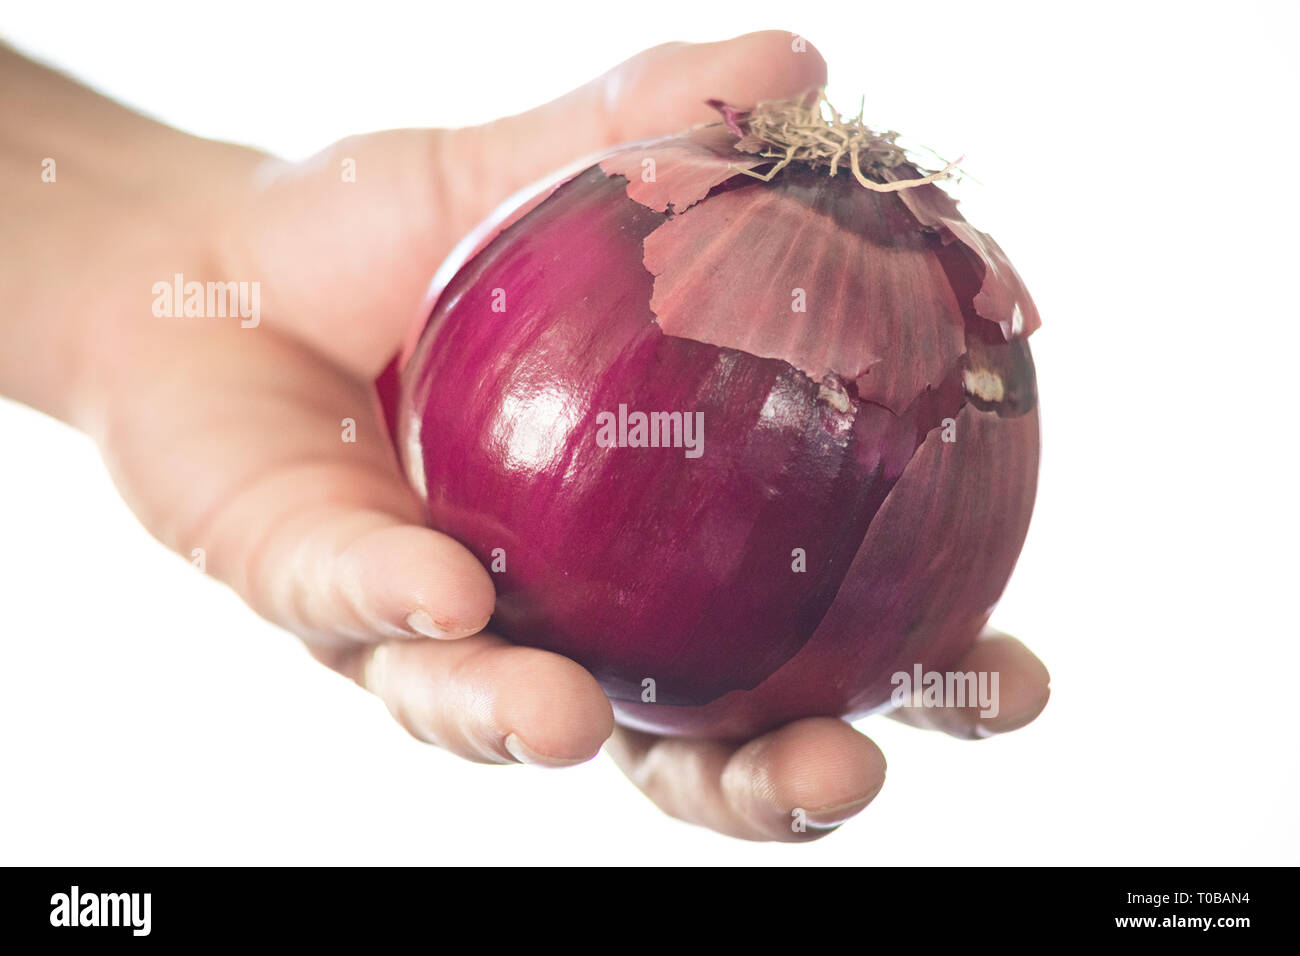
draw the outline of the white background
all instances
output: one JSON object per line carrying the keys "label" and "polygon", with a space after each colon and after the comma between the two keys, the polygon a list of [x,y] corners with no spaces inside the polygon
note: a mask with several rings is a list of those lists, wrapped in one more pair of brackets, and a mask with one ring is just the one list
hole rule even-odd
{"label": "white background", "polygon": [[397,125],[453,125],[516,111],[560,93],[645,46],[781,26],[809,37],[831,63],[831,95],[847,109],[867,93],[867,118],[955,156],[983,183],[962,185],[966,215],[998,238],[1028,282],[1046,322],[1035,338],[1046,440],[1039,505],[1019,567],[994,620],[1034,646],[1053,672],[1053,701],[1026,731],[974,745],[920,733],[880,717],[862,723],[889,757],[889,782],[869,811],[815,846],[740,843],[664,818],[603,758],[567,772],[469,765],[409,740],[373,699],[311,662],[293,638],[256,618],[229,592],[153,542],[118,500],[87,440],[29,410],[0,402],[0,862],[57,864],[166,863],[1300,863],[1295,695],[1300,688],[1296,489],[1297,254],[1295,5],[1289,4],[1111,4],[654,2],[647,4],[383,4],[5,4],[0,35],[137,107],[196,133],[244,140],[297,158],[344,134]]}

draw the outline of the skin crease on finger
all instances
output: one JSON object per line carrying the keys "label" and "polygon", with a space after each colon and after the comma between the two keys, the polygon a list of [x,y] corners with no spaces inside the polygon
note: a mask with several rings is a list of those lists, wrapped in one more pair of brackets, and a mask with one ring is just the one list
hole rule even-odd
{"label": "skin crease on finger", "polygon": [[[802,842],[824,834],[868,803],[884,782],[885,760],[873,742],[839,719],[807,718],[748,742],[656,738],[615,727],[609,702],[592,676],[566,657],[511,645],[483,631],[495,599],[491,578],[461,544],[420,524],[420,512],[369,407],[373,376],[397,350],[420,307],[430,276],[461,236],[514,191],[581,155],[627,140],[669,134],[714,116],[703,100],[716,96],[739,105],[788,96],[825,83],[825,62],[811,45],[794,54],[789,32],[769,31],[714,44],[658,46],[551,104],[466,130],[398,130],[347,138],[300,165],[169,130],[0,46],[0,147],[0,240],[11,255],[0,275],[4,329],[22,347],[0,351],[0,392],[72,423],[96,438],[120,492],[151,533],[187,558],[201,549],[207,569],[269,620],[302,636],[312,656],[369,688],[413,735],[473,761],[563,766],[589,759],[605,744],[624,771],[659,807],[676,817],[743,839]],[[140,290],[179,272],[193,278],[259,278],[265,315],[257,330],[207,321],[171,323],[151,317]],[[1047,700],[1047,671],[1018,641],[997,637],[975,646],[978,664],[1003,671],[1006,715],[984,729],[1005,730],[1031,719]],[[31,151],[60,157],[59,189],[44,188],[23,164]],[[970,716],[908,713],[927,726],[970,737]],[[338,189],[337,158],[352,155],[364,173],[348,192]],[[337,436],[343,417],[359,424],[360,441],[344,447]],[[806,814],[806,831],[791,829],[796,810]]]}

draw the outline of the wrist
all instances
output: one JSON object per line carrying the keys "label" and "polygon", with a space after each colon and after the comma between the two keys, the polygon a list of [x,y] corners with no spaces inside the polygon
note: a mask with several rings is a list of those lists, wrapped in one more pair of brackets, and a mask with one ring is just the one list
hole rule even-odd
{"label": "wrist", "polygon": [[251,150],[190,136],[133,113],[0,45],[0,84],[10,94],[0,101],[0,244],[7,252],[0,266],[0,329],[6,342],[0,352],[0,392],[89,431],[118,390],[167,371],[147,364],[157,355],[150,336],[169,331],[152,313],[154,284],[179,274],[203,279],[219,256],[213,237],[221,234],[226,211],[237,203],[262,156]]}
{"label": "wrist", "polygon": [[[70,304],[67,330],[66,419],[98,438],[118,405],[137,405],[130,393],[171,388],[168,379],[177,373],[167,358],[177,344],[201,350],[212,301],[207,294],[194,295],[196,289],[220,288],[243,277],[227,275],[226,241],[236,212],[250,191],[257,165],[265,158],[254,151],[166,130],[167,141],[151,144],[150,155],[166,155],[166,160],[146,167],[149,181],[119,180],[105,200],[95,231],[112,241],[111,248],[103,246],[90,270],[97,287],[85,288]],[[223,307],[220,321],[240,321],[232,310],[228,319]]]}

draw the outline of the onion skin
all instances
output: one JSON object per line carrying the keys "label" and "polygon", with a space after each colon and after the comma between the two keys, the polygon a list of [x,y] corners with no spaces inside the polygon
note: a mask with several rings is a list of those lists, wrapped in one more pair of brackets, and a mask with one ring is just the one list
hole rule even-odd
{"label": "onion skin", "polygon": [[[769,184],[735,173],[758,162],[733,153],[721,127],[619,151],[571,178],[479,246],[438,295],[417,345],[402,366],[393,425],[405,470],[426,502],[430,524],[458,539],[493,570],[498,596],[493,628],[513,641],[565,654],[591,670],[610,696],[620,721],[651,732],[732,737],[752,735],[803,715],[856,716],[887,706],[894,672],[949,668],[975,639],[1011,575],[1032,511],[1038,460],[1037,394],[1025,334],[1038,324],[1026,292],[991,239],[965,225],[946,196],[870,192],[823,169],[791,166]],[[703,455],[692,459],[680,448],[600,447],[597,414],[628,410],[703,412]],[[791,312],[791,286],[806,286],[808,313]],[[652,183],[635,174],[648,156],[659,161]],[[654,703],[642,700],[647,678],[654,683]]]}

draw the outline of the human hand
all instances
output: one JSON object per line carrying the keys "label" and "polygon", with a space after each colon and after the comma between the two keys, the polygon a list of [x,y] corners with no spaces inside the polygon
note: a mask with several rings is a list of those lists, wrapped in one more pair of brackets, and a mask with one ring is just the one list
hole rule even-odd
{"label": "human hand", "polygon": [[[415,319],[430,275],[458,239],[510,193],[576,157],[614,143],[668,133],[714,117],[702,101],[710,96],[739,104],[786,96],[825,83],[824,63],[813,49],[795,53],[788,34],[766,32],[715,45],[657,47],[549,106],[480,127],[461,130],[402,130],[348,138],[299,165],[188,138],[180,151],[191,176],[135,173],[150,227],[119,236],[113,221],[139,213],[131,200],[84,196],[104,252],[82,282],[84,290],[129,289],[130,294],[104,296],[88,317],[97,324],[92,346],[72,348],[79,374],[64,414],[95,435],[122,494],[153,533],[185,556],[201,553],[207,570],[231,585],[260,614],[301,636],[315,657],[374,691],[411,733],[472,760],[562,766],[591,758],[613,731],[612,710],[593,678],[573,661],[484,633],[495,600],[491,578],[466,548],[422,524],[421,508],[395,464],[373,401],[372,383]],[[840,720],[803,720],[744,745],[662,739],[620,730],[611,748],[624,769],[665,811],[748,839],[807,839],[862,808],[883,781],[884,761],[875,745]],[[191,280],[260,282],[262,316],[254,329],[228,319],[155,318],[143,290],[178,273]],[[1003,698],[1045,699],[1046,673],[1019,644],[991,641],[977,645],[1003,673]],[[810,832],[790,831],[791,808],[809,809]],[[354,423],[355,441],[344,441],[345,420]],[[960,714],[947,716],[953,727],[969,727]],[[345,161],[355,170],[355,182],[341,176]],[[201,237],[193,223],[212,224]]]}

